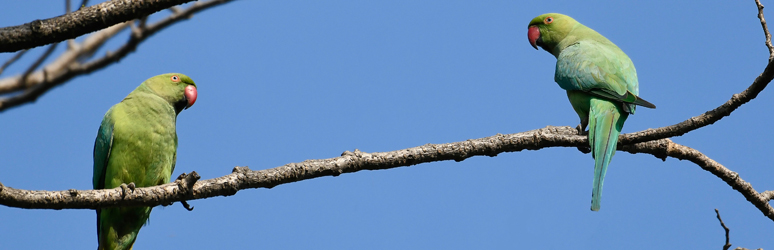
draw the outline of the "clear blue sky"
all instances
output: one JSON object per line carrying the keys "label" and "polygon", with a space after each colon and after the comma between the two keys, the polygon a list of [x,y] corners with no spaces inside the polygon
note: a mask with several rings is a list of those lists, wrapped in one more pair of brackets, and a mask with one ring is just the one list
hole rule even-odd
{"label": "clear blue sky", "polygon": [[[37,102],[0,113],[0,182],[15,188],[41,190],[91,189],[92,147],[103,114],[147,78],[161,73],[180,72],[191,76],[199,87],[198,103],[178,116],[179,147],[176,175],[194,170],[207,179],[229,174],[234,166],[266,169],[304,160],[335,157],[347,150],[374,152],[397,150],[429,143],[445,143],[554,126],[574,126],[579,122],[564,93],[553,81],[554,57],[530,47],[526,35],[528,21],[540,14],[553,11],[567,14],[607,36],[629,55],[638,69],[641,96],[659,106],[657,110],[641,109],[623,127],[626,133],[673,124],[719,106],[749,85],[765,66],[768,56],[753,0],[708,2],[650,1],[238,1],[203,12],[152,37],[119,63],[74,80],[43,95]],[[154,209],[149,224],[141,230],[134,249],[596,249],[721,249],[725,237],[712,209],[718,208],[731,231],[733,247],[774,249],[774,223],[721,180],[689,162],[618,152],[608,170],[601,212],[589,211],[594,159],[574,148],[552,148],[384,170],[360,172],[297,182],[268,189],[243,190],[234,196],[192,201],[195,211],[187,212],[179,205]],[[770,88],[722,121],[672,140],[697,149],[733,170],[760,191],[774,189],[772,113],[774,97]],[[93,249],[97,246],[94,210],[30,210],[0,207],[0,249]],[[10,26],[62,14],[63,2],[35,0],[6,2],[0,14],[0,26]],[[20,73],[43,49],[38,48],[2,76]],[[127,38],[122,36],[107,46],[112,48]],[[0,53],[0,62],[13,55]],[[766,13],[774,21],[774,8]]]}

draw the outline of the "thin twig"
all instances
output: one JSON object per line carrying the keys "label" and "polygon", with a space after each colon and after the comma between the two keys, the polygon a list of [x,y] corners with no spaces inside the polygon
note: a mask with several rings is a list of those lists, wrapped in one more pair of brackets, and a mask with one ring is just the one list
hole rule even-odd
{"label": "thin twig", "polygon": [[759,0],[755,0],[758,7],[758,16],[761,22],[766,40],[766,45],[769,51],[769,61],[763,72],[759,75],[749,87],[742,92],[733,95],[731,99],[714,109],[697,116],[692,117],[682,122],[676,124],[655,129],[650,129],[634,133],[620,137],[620,143],[636,143],[673,137],[680,136],[696,129],[712,124],[729,115],[739,107],[755,98],[771,82],[774,77],[774,47],[771,42],[771,35],[767,27],[763,14],[763,5],[760,4]]}
{"label": "thin twig", "polygon": [[774,59],[774,47],[772,44],[771,39],[771,35],[769,32],[764,16],[763,11],[764,7],[760,2],[759,0],[755,0],[758,10],[758,17],[760,20],[762,27],[764,31],[766,40],[765,41],[765,45],[766,45],[768,49],[770,54],[769,61],[773,61],[771,60]]}
{"label": "thin twig", "polygon": [[19,59],[21,58],[21,56],[25,54],[28,50],[23,50],[18,52],[15,55],[7,61],[1,66],[0,67],[0,73],[1,75],[3,71],[13,63]]}
{"label": "thin twig", "polygon": [[[50,45],[43,55],[36,60],[24,73],[21,78],[20,82],[24,85],[26,86],[27,79],[29,75],[35,71],[53,52],[55,50],[59,43],[55,43],[55,44]],[[45,69],[43,69],[44,76],[45,76]],[[47,80],[44,77],[43,81]]]}
{"label": "thin twig", "polygon": [[[24,86],[29,75],[33,72],[51,55],[58,45],[60,43],[55,43],[50,45],[43,55],[34,62],[23,74],[20,81]],[[70,14],[70,0],[66,0],[65,7],[65,14]],[[44,78],[44,82],[46,77],[47,73],[43,68]]]}
{"label": "thin twig", "polygon": [[717,213],[717,218],[725,231],[725,245],[723,246],[723,250],[728,250],[731,246],[729,236],[729,229],[724,223],[720,216],[719,211],[718,209],[715,209],[716,215]]}

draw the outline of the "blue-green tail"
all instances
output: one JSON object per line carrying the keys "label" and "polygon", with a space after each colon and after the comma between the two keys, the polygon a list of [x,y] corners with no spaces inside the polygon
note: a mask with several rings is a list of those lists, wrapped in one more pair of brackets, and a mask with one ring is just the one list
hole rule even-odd
{"label": "blue-green tail", "polygon": [[615,104],[609,101],[593,98],[591,104],[589,115],[589,140],[595,162],[594,177],[593,182],[591,211],[598,211],[600,207],[603,184],[607,168],[616,150],[618,138],[628,114]]}

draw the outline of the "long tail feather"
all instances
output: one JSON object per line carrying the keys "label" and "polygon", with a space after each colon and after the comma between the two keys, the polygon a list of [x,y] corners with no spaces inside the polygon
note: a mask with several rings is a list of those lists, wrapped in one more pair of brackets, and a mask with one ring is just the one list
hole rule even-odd
{"label": "long tail feather", "polygon": [[594,179],[593,180],[591,210],[596,211],[600,210],[602,192],[604,180],[608,166],[616,150],[618,138],[624,122],[628,116],[628,113],[622,110],[615,104],[606,100],[593,99],[591,103],[591,109],[589,115],[590,124],[589,135],[589,139],[595,161]]}

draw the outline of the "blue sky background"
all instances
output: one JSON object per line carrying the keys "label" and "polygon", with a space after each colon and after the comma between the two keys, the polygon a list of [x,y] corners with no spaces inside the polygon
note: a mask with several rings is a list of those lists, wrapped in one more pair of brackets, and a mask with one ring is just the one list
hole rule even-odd
{"label": "blue sky background", "polygon": [[[0,112],[0,182],[9,187],[38,190],[91,189],[92,147],[103,114],[147,78],[161,73],[180,72],[191,76],[200,88],[197,103],[178,117],[179,148],[176,175],[194,170],[207,179],[229,174],[234,166],[266,169],[309,159],[332,158],[347,150],[377,152],[526,131],[551,125],[574,126],[579,122],[564,93],[553,81],[555,58],[543,51],[535,51],[526,40],[527,24],[533,17],[546,12],[566,13],[612,40],[630,56],[638,69],[641,96],[658,106],[655,110],[640,108],[623,129],[627,133],[674,124],[714,108],[747,87],[765,67],[768,56],[753,0],[708,2],[648,1],[238,1],[208,10],[161,32],[139,46],[138,50],[113,66],[73,80],[43,95],[36,103]],[[724,182],[690,162],[618,152],[608,170],[601,212],[589,211],[594,159],[574,148],[549,148],[487,157],[476,157],[460,162],[447,161],[380,171],[367,171],[303,181],[267,189],[242,190],[234,196],[192,201],[195,211],[187,212],[179,205],[154,209],[149,224],[141,230],[134,249],[539,249],[720,249],[725,237],[712,209],[718,208],[731,233],[733,247],[774,249],[774,223]],[[722,121],[672,140],[699,150],[733,170],[760,191],[774,189],[772,112],[774,97],[769,89]],[[30,210],[0,207],[0,249],[93,249],[97,246],[94,210]],[[65,7],[58,1],[7,1],[0,13],[0,26],[10,26],[60,15]],[[2,75],[8,76],[22,72],[44,49],[38,47]],[[107,45],[111,49],[126,40],[126,33]],[[0,62],[14,55],[3,53]],[[765,14],[774,19],[774,8]]]}

